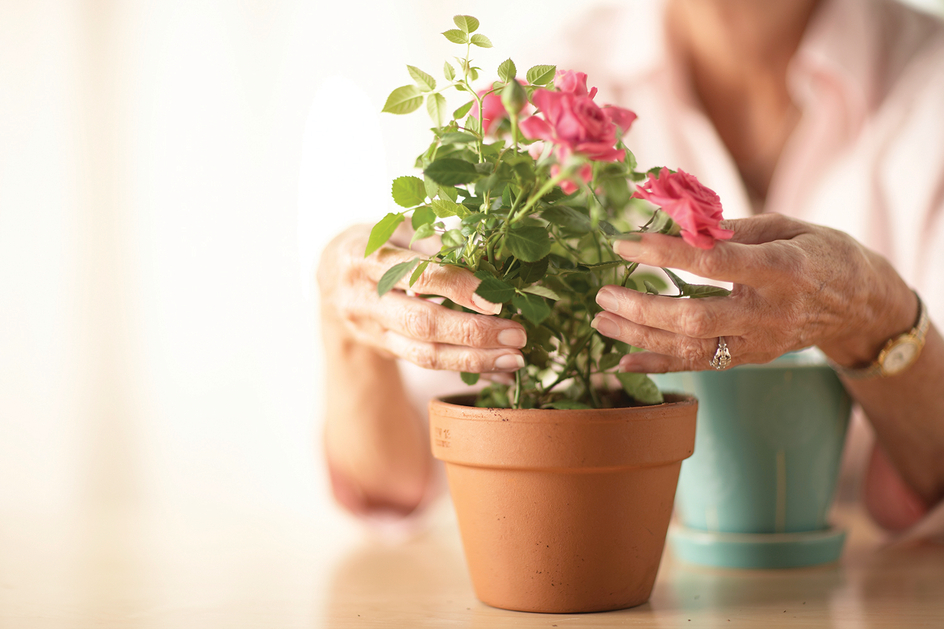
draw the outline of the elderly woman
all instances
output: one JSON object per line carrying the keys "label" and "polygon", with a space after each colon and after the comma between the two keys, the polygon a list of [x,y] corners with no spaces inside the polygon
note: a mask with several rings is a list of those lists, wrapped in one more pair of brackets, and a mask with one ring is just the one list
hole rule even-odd
{"label": "elderly woman", "polygon": [[[889,0],[799,0],[774,4],[760,0],[670,0],[663,6],[648,4],[594,14],[579,28],[568,64],[586,71],[606,100],[635,110],[644,120],[626,138],[641,164],[670,163],[696,175],[721,195],[734,237],[707,250],[693,248],[680,239],[655,234],[617,243],[617,253],[628,260],[679,269],[735,285],[730,297],[680,301],[608,285],[598,293],[597,331],[648,351],[624,356],[620,369],[652,373],[767,362],[787,351],[816,346],[831,360],[877,436],[866,474],[865,505],[878,523],[891,530],[904,530],[925,519],[944,494],[944,341],[931,321],[944,310],[944,24]],[[457,313],[400,292],[377,298],[376,282],[391,264],[414,256],[392,245],[364,260],[367,227],[355,227],[338,236],[328,247],[318,270],[328,364],[326,450],[336,497],[353,512],[408,514],[430,494],[435,476],[422,414],[410,399],[397,358],[435,369],[502,374],[523,366],[524,331],[515,322],[492,317],[494,307],[473,295],[478,280],[462,270],[430,267],[416,291],[444,296],[480,314]]]}

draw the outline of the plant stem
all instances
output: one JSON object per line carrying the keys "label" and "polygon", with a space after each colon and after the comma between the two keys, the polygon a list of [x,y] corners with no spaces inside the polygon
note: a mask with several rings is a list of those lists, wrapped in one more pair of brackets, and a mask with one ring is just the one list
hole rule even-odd
{"label": "plant stem", "polygon": [[510,114],[510,118],[512,131],[512,137],[514,146],[514,150],[517,155],[518,151],[518,114]]}
{"label": "plant stem", "polygon": [[515,222],[527,214],[530,209],[546,194],[549,192],[562,181],[568,178],[572,174],[568,171],[562,171],[556,176],[547,181],[538,191],[531,196],[523,208],[509,218],[509,223]]}
{"label": "plant stem", "polygon": [[513,401],[513,409],[520,409],[520,398],[522,387],[521,374],[521,370],[515,371],[515,387]]}
{"label": "plant stem", "polygon": [[571,351],[566,364],[557,379],[550,385],[543,390],[546,395],[563,381],[573,376],[573,374],[569,374],[580,352],[591,339],[595,331],[591,330],[586,336],[577,343]]}
{"label": "plant stem", "polygon": [[634,271],[638,268],[639,264],[638,262],[632,262],[628,268],[627,266],[627,271],[625,276],[621,284],[622,287],[626,287],[629,280]]}

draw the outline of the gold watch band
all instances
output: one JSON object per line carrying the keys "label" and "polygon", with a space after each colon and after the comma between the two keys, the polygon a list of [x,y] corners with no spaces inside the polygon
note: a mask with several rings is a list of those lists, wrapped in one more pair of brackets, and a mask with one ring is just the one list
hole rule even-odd
{"label": "gold watch band", "polygon": [[907,332],[889,339],[883,347],[875,361],[867,367],[859,368],[848,368],[829,361],[834,370],[844,378],[859,380],[891,376],[902,372],[915,362],[923,349],[927,332],[930,326],[930,321],[926,306],[916,293],[919,309],[917,320],[913,328]]}

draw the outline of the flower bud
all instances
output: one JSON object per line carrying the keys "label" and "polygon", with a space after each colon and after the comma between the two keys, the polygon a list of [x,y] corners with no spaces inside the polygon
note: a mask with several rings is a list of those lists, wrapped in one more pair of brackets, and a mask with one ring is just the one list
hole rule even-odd
{"label": "flower bud", "polygon": [[502,103],[510,116],[516,116],[528,103],[526,91],[518,81],[517,79],[513,79],[506,85],[501,94]]}

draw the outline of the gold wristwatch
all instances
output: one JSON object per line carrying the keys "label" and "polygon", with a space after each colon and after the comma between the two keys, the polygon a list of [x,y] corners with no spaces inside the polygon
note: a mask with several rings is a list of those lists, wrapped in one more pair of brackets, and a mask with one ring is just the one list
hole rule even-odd
{"label": "gold wristwatch", "polygon": [[839,375],[852,379],[866,379],[891,376],[901,373],[916,361],[925,343],[925,337],[930,325],[930,321],[926,306],[918,296],[919,313],[917,320],[913,328],[907,332],[892,338],[885,344],[875,361],[869,366],[862,368],[849,368],[831,363]]}

